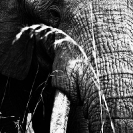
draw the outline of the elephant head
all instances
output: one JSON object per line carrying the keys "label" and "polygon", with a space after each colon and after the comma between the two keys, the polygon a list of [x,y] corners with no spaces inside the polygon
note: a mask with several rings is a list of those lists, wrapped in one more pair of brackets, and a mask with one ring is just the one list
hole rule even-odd
{"label": "elephant head", "polygon": [[[84,116],[88,121],[88,125],[89,131],[94,133],[99,132],[106,132],[110,133],[115,132],[122,132],[127,133],[133,131],[132,124],[133,126],[132,113],[132,83],[133,79],[132,74],[132,21],[133,18],[132,13],[133,8],[131,0],[104,0],[100,1],[96,0],[61,0],[63,1],[55,0],[32,0],[18,1],[12,0],[13,2],[18,3],[20,9],[25,9],[16,14],[13,12],[11,13],[15,15],[11,18],[4,16],[2,20],[8,23],[8,19],[11,20],[13,27],[9,25],[8,26],[13,29],[11,31],[15,34],[18,32],[16,28],[20,29],[24,25],[29,25],[39,23],[43,23],[60,29],[73,38],[77,43],[83,49],[87,59],[84,58],[83,54],[76,49],[73,43],[63,42],[61,46],[54,50],[54,61],[52,67],[53,71],[57,70],[52,79],[52,85],[67,95],[71,102],[75,104],[83,107]],[[21,43],[19,49],[25,49],[26,46],[29,54],[27,59],[27,54],[20,54],[27,61],[22,60],[22,65],[18,65],[18,72],[24,72],[16,74],[16,68],[15,70],[15,74],[8,70],[13,70],[2,67],[10,65],[7,57],[5,53],[9,53],[6,51],[10,51],[10,47],[7,47],[9,40],[4,41],[1,41],[0,67],[1,67],[0,71],[6,75],[10,72],[12,77],[16,77],[21,79],[25,78],[28,72],[32,55],[32,49],[33,45],[21,45],[26,43]],[[13,6],[13,9],[17,10],[19,9]],[[3,27],[0,32],[7,28]],[[21,20],[17,17],[21,15]],[[2,35],[5,40],[6,36]],[[8,36],[12,39],[12,36]],[[12,5],[10,10],[12,9]]]}

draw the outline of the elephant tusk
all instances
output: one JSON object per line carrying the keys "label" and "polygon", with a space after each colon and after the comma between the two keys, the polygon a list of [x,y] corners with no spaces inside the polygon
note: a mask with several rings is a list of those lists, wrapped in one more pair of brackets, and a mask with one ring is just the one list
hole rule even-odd
{"label": "elephant tusk", "polygon": [[50,133],[66,133],[67,125],[68,118],[70,107],[70,102],[66,96],[67,95],[65,95],[57,90],[56,92],[54,105],[52,114],[51,118],[50,129]]}

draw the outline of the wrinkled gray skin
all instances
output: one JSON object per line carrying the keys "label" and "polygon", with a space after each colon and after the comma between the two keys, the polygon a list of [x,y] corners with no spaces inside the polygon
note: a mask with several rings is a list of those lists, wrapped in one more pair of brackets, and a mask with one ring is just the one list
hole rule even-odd
{"label": "wrinkled gray skin", "polygon": [[[94,74],[90,67],[90,63],[96,72],[96,65],[97,64],[99,74],[100,88],[106,99],[109,110],[110,115],[115,128],[116,133],[129,133],[133,132],[133,122],[132,118],[133,110],[132,112],[133,103],[132,92],[133,74],[132,67],[133,63],[133,59],[132,48],[131,50],[133,40],[132,36],[133,22],[132,23],[133,18],[132,13],[133,5],[132,1],[120,0],[104,0],[100,1],[96,0],[91,1],[87,0],[65,0],[60,3],[62,4],[60,9],[62,18],[59,27],[61,29],[73,38],[84,50],[89,60],[88,64],[81,67],[81,63],[79,63],[80,68],[77,68],[76,65],[72,65],[71,60],[77,59],[79,55],[74,55],[71,50],[66,49],[56,56],[55,61],[53,67],[54,70],[62,70],[64,73],[58,72],[53,79],[53,85],[58,86],[70,99],[74,103],[82,105],[84,109],[84,115],[88,120],[88,128],[91,133],[99,133],[102,126],[100,113],[101,113],[98,90],[97,85],[94,81],[96,81]],[[111,123],[109,115],[106,110],[104,103],[102,99],[103,111],[103,115],[102,117],[104,122],[103,131],[105,133],[112,133]],[[96,59],[97,63],[96,64],[92,53],[93,46],[93,42],[95,44],[97,57]]]}
{"label": "wrinkled gray skin", "polygon": [[[100,88],[105,96],[109,110],[110,115],[115,128],[116,133],[129,133],[133,132],[132,107],[133,107],[132,88],[133,77],[132,74],[132,55],[132,51],[131,47],[132,43],[132,23],[133,15],[132,17],[133,4],[131,0],[100,0],[102,1],[96,0],[52,0],[53,1],[47,0],[25,0],[25,8],[28,13],[42,20],[45,24],[49,24],[62,30],[72,37],[84,50],[89,60],[87,65],[84,64],[82,68],[76,70],[75,67],[70,64],[70,61],[78,58],[78,56],[82,57],[82,54],[75,54],[77,49],[72,49],[75,51],[70,51],[64,44],[62,47],[55,51],[55,57],[53,66],[53,70],[62,70],[64,73],[56,73],[52,81],[52,85],[55,86],[68,96],[72,103],[83,107],[84,118],[88,119],[88,128],[90,133],[99,133],[102,125],[100,113],[101,113],[98,90],[96,84],[94,82],[95,78],[90,65],[91,64],[96,73],[96,63],[97,65],[99,74]],[[105,109],[104,103],[102,100],[103,110],[103,119],[104,123],[103,130],[104,133],[112,133],[109,115]],[[96,47],[97,63],[94,62],[94,58],[92,52],[94,43]]]}

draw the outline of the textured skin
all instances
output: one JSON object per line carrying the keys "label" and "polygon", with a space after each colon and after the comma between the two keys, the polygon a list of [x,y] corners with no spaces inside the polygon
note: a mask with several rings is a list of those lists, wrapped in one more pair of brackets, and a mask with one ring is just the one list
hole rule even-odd
{"label": "textured skin", "polygon": [[[133,62],[132,45],[133,37],[132,39],[133,19],[132,13],[133,7],[133,3],[129,0],[104,0],[100,1],[96,0],[93,0],[92,3],[88,0],[64,0],[64,6],[63,11],[67,12],[62,21],[59,27],[69,35],[81,46],[82,46],[89,60],[88,65],[82,64],[84,62],[74,65],[73,61],[79,57],[83,56],[74,54],[76,51],[65,49],[65,45],[63,50],[58,50],[56,56],[55,61],[53,67],[54,70],[61,70],[64,72],[59,72],[55,74],[55,77],[53,77],[53,85],[58,87],[62,91],[69,97],[71,101],[77,104],[83,105],[84,109],[84,114],[88,121],[88,125],[90,133],[99,133],[101,129],[100,105],[98,91],[93,79],[95,79],[94,74],[90,67],[90,63],[96,72],[96,64],[92,53],[93,47],[93,43],[95,43],[96,49],[98,71],[99,73],[100,87],[102,91],[105,96],[111,117],[114,124],[116,133],[133,133],[133,110],[132,112],[133,102],[132,86],[133,80]],[[107,111],[104,108],[105,106],[102,100],[103,110],[103,119],[105,123],[103,129],[104,133],[112,133],[111,124]]]}

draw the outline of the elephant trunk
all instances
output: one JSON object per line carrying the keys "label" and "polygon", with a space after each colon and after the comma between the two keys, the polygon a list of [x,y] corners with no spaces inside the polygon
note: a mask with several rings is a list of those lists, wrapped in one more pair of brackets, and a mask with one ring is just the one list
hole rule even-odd
{"label": "elephant trunk", "polygon": [[[88,58],[88,63],[87,65],[82,62],[73,64],[75,58],[73,59],[69,52],[62,52],[57,64],[56,57],[55,59],[54,68],[62,70],[65,73],[60,72],[57,76],[53,81],[54,84],[59,87],[60,90],[65,92],[71,100],[79,104],[83,104],[85,117],[89,120],[89,128],[90,132],[100,132],[102,129],[104,133],[122,132],[125,133],[133,132],[133,117],[132,113],[133,103],[133,91],[132,87],[133,81],[133,54],[132,38],[133,20],[131,2],[126,0],[122,0],[100,1],[94,0],[93,3],[89,2],[85,5],[80,5],[75,12],[75,16],[73,22],[73,29],[63,29],[66,33],[70,35],[84,50]],[[113,126],[111,125],[111,121],[113,124],[115,129],[113,131]],[[96,58],[94,55],[95,52]],[[103,99],[105,96],[105,100]],[[78,102],[76,101],[78,98]],[[77,10],[80,9],[80,11]]]}
{"label": "elephant trunk", "polygon": [[[84,101],[85,114],[89,120],[89,126],[91,131],[94,132],[101,130],[106,133],[114,132],[111,126],[111,121],[113,122],[115,129],[115,133],[121,132],[126,133],[133,132],[133,122],[132,118],[133,118],[132,112],[133,102],[132,86],[133,80],[133,67],[132,40],[133,16],[131,16],[132,12],[130,5],[131,4],[126,1],[119,0],[121,1],[109,1],[105,3],[96,3],[92,4],[92,11],[90,11],[90,18],[88,24],[89,33],[88,38],[88,46],[86,46],[86,42],[81,44],[85,50],[95,71],[96,74],[99,81],[100,87],[98,88],[96,83],[94,82],[96,77],[92,74],[90,74],[92,70],[90,68],[84,69],[86,71],[82,82],[87,82],[82,84],[85,91],[82,98],[86,99]],[[100,99],[99,90],[100,89],[105,97],[107,105],[110,111],[108,112],[104,101],[102,100],[100,105]],[[93,49],[94,51],[93,45],[95,45],[96,59],[92,53]],[[83,24],[85,25],[84,21],[82,20]],[[102,117],[101,114],[101,108],[102,110]]]}

